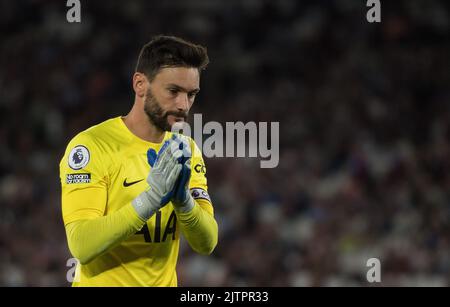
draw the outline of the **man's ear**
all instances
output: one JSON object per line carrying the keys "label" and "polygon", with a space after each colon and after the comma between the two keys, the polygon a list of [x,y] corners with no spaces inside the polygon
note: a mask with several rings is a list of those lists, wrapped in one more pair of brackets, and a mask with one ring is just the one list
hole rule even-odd
{"label": "man's ear", "polygon": [[135,92],[138,97],[143,98],[145,95],[147,91],[148,80],[144,74],[137,72],[133,74],[133,88]]}

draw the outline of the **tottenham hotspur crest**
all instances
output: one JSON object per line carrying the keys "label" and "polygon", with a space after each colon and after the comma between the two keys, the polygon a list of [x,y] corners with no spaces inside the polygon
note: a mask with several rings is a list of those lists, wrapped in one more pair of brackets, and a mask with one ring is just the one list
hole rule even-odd
{"label": "tottenham hotspur crest", "polygon": [[68,163],[71,168],[75,170],[79,170],[86,166],[89,162],[90,156],[89,150],[85,147],[81,145],[78,145],[72,149],[68,157]]}

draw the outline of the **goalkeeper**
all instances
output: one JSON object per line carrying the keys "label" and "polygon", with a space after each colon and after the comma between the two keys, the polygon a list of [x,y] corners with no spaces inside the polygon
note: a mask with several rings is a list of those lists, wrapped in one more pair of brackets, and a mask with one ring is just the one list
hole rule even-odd
{"label": "goalkeeper", "polygon": [[200,254],[210,254],[215,248],[218,238],[218,229],[211,200],[208,194],[205,165],[200,150],[192,139],[170,131],[173,124],[185,120],[199,90],[200,73],[208,64],[206,49],[176,37],[158,36],[145,45],[141,51],[133,78],[134,104],[128,115],[110,119],[79,133],[69,143],[60,164],[60,176],[62,188],[62,211],[69,249],[79,261],[79,268],[73,286],[177,286],[176,265],[179,251],[180,233],[184,236],[191,247]]}

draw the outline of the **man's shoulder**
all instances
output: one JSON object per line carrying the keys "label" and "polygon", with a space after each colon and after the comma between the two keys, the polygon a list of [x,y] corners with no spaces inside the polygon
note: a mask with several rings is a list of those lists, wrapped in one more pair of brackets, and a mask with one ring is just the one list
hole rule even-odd
{"label": "man's shoulder", "polygon": [[112,135],[115,130],[120,129],[119,121],[121,120],[120,117],[114,117],[116,118],[111,118],[106,120],[83,131],[79,134],[84,134],[90,137],[101,139],[101,140],[106,139]]}
{"label": "man's shoulder", "polygon": [[102,162],[104,165],[110,156],[112,148],[115,148],[114,143],[111,136],[118,128],[117,118],[112,118],[84,130],[75,135],[69,142],[66,148],[65,153],[59,165],[66,167],[67,166],[65,161],[69,161],[69,166],[74,170],[79,169],[88,164],[90,160],[101,161],[93,158],[100,157]]}
{"label": "man's shoulder", "polygon": [[70,143],[78,143],[76,142],[86,143],[93,146],[102,147],[103,144],[107,144],[112,142],[114,137],[116,130],[119,129],[118,120],[120,120],[120,116],[115,118],[112,118],[90,127],[80,132],[71,139]]}

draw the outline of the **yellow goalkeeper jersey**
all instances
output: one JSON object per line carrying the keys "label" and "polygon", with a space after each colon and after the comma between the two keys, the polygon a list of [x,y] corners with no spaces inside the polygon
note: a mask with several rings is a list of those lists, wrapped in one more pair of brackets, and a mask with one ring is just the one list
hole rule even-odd
{"label": "yellow goalkeeper jersey", "polygon": [[[60,177],[62,188],[62,209],[63,219],[66,226],[72,222],[105,216],[129,204],[139,194],[147,188],[146,179],[150,169],[146,153],[151,148],[158,152],[164,141],[171,138],[172,132],[166,132],[164,139],[161,143],[152,143],[142,140],[129,131],[121,117],[116,117],[81,132],[71,140],[60,163]],[[180,232],[175,212],[170,202],[150,218],[142,229],[86,264],[80,264],[78,280],[72,286],[177,286],[176,266],[179,249]],[[189,187],[193,197],[209,214],[213,215],[213,208],[207,192],[206,168],[200,151],[194,141],[190,138],[192,151],[191,166],[192,171]],[[99,235],[93,232],[92,236]]]}

